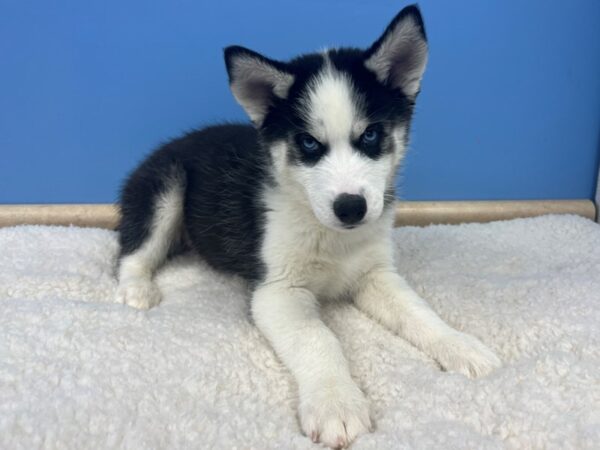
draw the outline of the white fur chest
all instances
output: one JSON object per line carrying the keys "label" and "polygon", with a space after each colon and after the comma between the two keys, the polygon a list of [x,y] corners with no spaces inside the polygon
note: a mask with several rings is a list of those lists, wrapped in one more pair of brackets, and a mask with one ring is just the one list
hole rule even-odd
{"label": "white fur chest", "polygon": [[291,286],[307,288],[320,298],[335,298],[348,293],[364,273],[383,261],[388,261],[390,246],[391,215],[386,215],[378,221],[353,231],[343,232],[328,229],[317,221],[309,208],[293,207],[287,202],[283,205],[281,196],[269,196],[267,219],[264,239],[262,247],[262,257],[267,269],[265,283],[283,282]]}

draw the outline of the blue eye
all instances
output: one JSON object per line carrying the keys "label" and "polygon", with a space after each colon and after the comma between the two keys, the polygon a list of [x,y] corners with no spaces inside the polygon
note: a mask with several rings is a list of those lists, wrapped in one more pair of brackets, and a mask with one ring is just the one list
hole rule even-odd
{"label": "blue eye", "polygon": [[377,130],[373,129],[368,129],[362,134],[361,139],[364,144],[370,145],[374,144],[378,141],[379,137],[379,134]]}
{"label": "blue eye", "polygon": [[319,149],[320,145],[318,141],[311,136],[309,135],[302,135],[299,139],[300,146],[301,146],[303,150],[310,153],[315,151]]}

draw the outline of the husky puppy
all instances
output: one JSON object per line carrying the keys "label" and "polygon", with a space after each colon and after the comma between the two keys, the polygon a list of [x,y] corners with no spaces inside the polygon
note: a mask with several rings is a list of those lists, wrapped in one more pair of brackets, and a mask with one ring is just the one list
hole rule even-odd
{"label": "husky puppy", "polygon": [[428,47],[421,14],[415,5],[402,10],[369,49],[341,48],[300,56],[288,62],[275,61],[238,45],[224,49],[231,92],[247,113],[254,125],[220,125],[195,131],[164,145],[148,157],[129,177],[122,190],[118,301],[143,310],[159,304],[161,294],[151,277],[171,252],[184,242],[216,269],[243,277],[250,282],[252,319],[296,379],[299,393],[299,420],[303,431],[311,439],[331,447],[343,447],[371,428],[368,402],[354,380],[335,334],[320,320],[318,299],[352,298],[355,306],[435,359],[445,369],[471,376],[484,375],[500,365],[498,357],[476,338],[453,329],[440,319],[396,271],[393,259],[394,177],[406,151],[411,118],[427,59]]}

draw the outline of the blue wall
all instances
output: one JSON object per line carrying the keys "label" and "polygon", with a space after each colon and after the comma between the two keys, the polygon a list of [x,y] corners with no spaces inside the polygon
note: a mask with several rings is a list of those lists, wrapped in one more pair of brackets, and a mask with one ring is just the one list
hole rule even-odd
{"label": "blue wall", "polygon": [[[121,179],[153,146],[190,128],[217,120],[246,119],[228,91],[221,49],[228,44],[239,43],[276,58],[287,58],[299,52],[340,44],[365,46],[371,43],[405,2],[350,0],[293,2],[222,0],[217,2],[187,1],[56,1],[0,0],[0,202],[107,202],[115,200]],[[420,1],[428,30],[431,54],[415,121],[412,147],[402,179],[402,197],[413,200],[450,199],[593,198],[600,147],[600,0],[549,1],[545,0],[451,1]]]}

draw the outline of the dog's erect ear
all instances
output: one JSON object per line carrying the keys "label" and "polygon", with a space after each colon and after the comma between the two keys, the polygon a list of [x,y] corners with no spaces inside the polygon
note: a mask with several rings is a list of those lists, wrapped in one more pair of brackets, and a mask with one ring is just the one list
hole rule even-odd
{"label": "dog's erect ear", "polygon": [[294,80],[294,76],[286,70],[285,64],[267,58],[251,50],[238,46],[226,47],[224,53],[226,66],[228,71],[230,87],[234,96],[244,109],[257,127],[261,126],[270,106],[276,98],[286,98],[288,91]]}
{"label": "dog's erect ear", "polygon": [[392,87],[401,89],[408,96],[414,98],[418,94],[422,77],[427,63],[428,49],[425,31],[419,8],[414,4],[403,9],[392,21],[383,34],[367,51],[365,57],[365,66],[376,74],[379,81]]}

